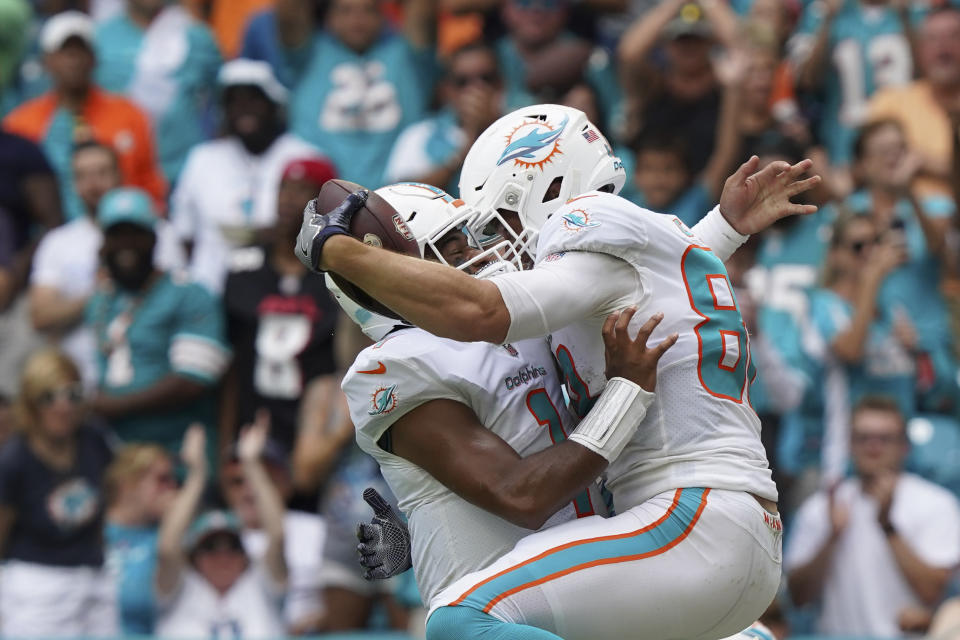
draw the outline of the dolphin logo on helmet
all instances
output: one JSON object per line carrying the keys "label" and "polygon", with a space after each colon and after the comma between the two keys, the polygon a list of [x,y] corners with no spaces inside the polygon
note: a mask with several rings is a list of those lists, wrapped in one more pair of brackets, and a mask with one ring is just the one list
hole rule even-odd
{"label": "dolphin logo on helmet", "polygon": [[563,120],[556,129],[547,129],[542,132],[538,125],[534,130],[515,140],[510,141],[497,162],[497,167],[511,160],[518,159],[528,160],[533,159],[536,152],[556,142],[562,134],[569,120],[569,116],[565,115]]}

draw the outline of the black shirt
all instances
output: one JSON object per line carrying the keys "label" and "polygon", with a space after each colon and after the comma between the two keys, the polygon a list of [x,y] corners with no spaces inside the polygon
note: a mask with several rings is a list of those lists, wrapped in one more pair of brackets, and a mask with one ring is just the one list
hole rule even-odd
{"label": "black shirt", "polygon": [[102,485],[103,475],[113,456],[101,432],[83,425],[78,431],[74,468],[64,471],[53,469],[35,455],[22,434],[15,434],[0,450],[0,504],[15,510],[15,519],[3,558],[56,566],[101,566],[103,562],[103,543],[102,532],[104,508]]}
{"label": "black shirt", "polygon": [[268,248],[252,247],[237,250],[232,257],[232,269],[227,279],[224,294],[229,338],[234,350],[234,364],[239,381],[238,426],[251,422],[256,410],[262,406],[271,413],[271,437],[291,452],[295,439],[299,402],[306,385],[316,377],[336,372],[332,339],[339,308],[326,287],[323,278],[307,273],[301,276],[281,276],[270,263]]}

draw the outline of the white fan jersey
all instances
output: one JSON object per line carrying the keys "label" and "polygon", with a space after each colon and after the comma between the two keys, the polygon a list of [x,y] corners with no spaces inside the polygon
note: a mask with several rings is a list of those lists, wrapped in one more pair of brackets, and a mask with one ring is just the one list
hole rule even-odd
{"label": "white fan jersey", "polygon": [[[494,278],[512,315],[508,340],[552,330],[552,347],[566,379],[573,410],[582,417],[605,385],[605,364],[601,328],[608,313],[632,304],[639,308],[632,322],[632,335],[655,311],[665,316],[650,338],[651,346],[678,332],[679,340],[659,361],[656,395],[632,441],[607,470],[607,487],[613,494],[615,510],[623,511],[670,489],[696,487],[746,491],[774,501],[778,498],[760,438],[760,423],[749,401],[749,385],[754,375],[749,348],[749,338],[722,261],[679,219],[644,209],[614,195],[594,192],[569,201],[550,217],[540,232],[536,269]],[[561,320],[544,323],[544,317],[555,313]],[[523,280],[543,269],[544,275]],[[588,302],[577,304],[577,297],[586,297]]]}
{"label": "white fan jersey", "polygon": [[[343,381],[359,446],[379,462],[381,470],[408,521],[412,539],[412,560],[423,601],[428,602],[453,580],[490,564],[532,531],[510,523],[465,501],[416,465],[381,448],[377,442],[395,421],[419,405],[435,399],[450,399],[470,406],[481,423],[510,444],[521,456],[530,455],[566,438],[576,422],[564,406],[561,383],[545,339],[539,338],[511,344],[465,343],[439,338],[415,327],[397,331],[360,353]],[[545,528],[604,508],[593,487],[548,520]]]}

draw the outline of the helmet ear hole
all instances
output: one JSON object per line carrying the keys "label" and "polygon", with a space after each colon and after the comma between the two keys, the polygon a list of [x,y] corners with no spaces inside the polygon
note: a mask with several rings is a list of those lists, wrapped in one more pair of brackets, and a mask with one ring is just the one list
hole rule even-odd
{"label": "helmet ear hole", "polygon": [[616,187],[614,183],[608,183],[596,189],[601,192],[608,193],[613,193]]}
{"label": "helmet ear hole", "polygon": [[553,180],[545,192],[542,201],[544,203],[549,202],[558,198],[560,194],[563,182],[563,176],[559,176],[553,179]]}

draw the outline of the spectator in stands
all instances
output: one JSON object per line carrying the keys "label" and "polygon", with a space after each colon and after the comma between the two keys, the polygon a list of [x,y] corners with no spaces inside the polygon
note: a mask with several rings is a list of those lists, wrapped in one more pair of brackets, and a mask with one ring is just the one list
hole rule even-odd
{"label": "spectator in stands", "polygon": [[907,261],[884,281],[880,294],[882,307],[898,309],[905,314],[917,330],[918,392],[922,404],[927,410],[949,412],[956,406],[957,390],[955,381],[957,365],[951,355],[953,339],[950,334],[946,306],[938,286],[941,276],[941,265],[947,253],[947,237],[956,208],[951,197],[940,194],[919,197],[911,187],[922,164],[920,156],[908,148],[904,130],[896,120],[877,120],[862,128],[854,145],[855,175],[862,187],[845,200],[847,208],[856,213],[869,216],[879,233],[895,235],[907,248]]}
{"label": "spectator in stands", "polygon": [[458,193],[460,167],[469,148],[481,133],[501,115],[503,102],[501,77],[495,50],[482,41],[464,46],[450,54],[440,88],[444,106],[439,113],[408,126],[398,137],[386,166],[384,181],[388,183],[404,181],[424,182],[441,188],[451,193]]}
{"label": "spectator in stands", "polygon": [[822,351],[808,350],[808,355],[815,360],[811,377],[818,382],[823,404],[822,472],[829,482],[842,478],[846,471],[848,456],[850,406],[867,393],[884,393],[896,399],[903,415],[912,416],[915,411],[915,364],[913,354],[917,341],[916,333],[904,309],[881,305],[879,293],[884,279],[907,259],[905,246],[896,234],[881,234],[869,217],[847,215],[840,217],[835,224],[823,276],[823,286],[809,293],[809,321]]}
{"label": "spectator in stands", "polygon": [[32,141],[0,128],[0,208],[5,209],[10,218],[11,228],[9,238],[15,250],[14,262],[18,287],[25,285],[34,248],[37,231],[48,231],[63,223],[64,219],[57,189],[57,177],[40,148]]}
{"label": "spectator in stands", "polygon": [[[818,138],[826,146],[831,164],[839,169],[849,167],[856,129],[865,121],[867,101],[879,88],[906,85],[912,77],[911,31],[909,3],[891,3],[880,0],[826,0],[807,5],[797,30],[789,44],[790,56],[797,70],[797,82],[803,90],[820,92],[823,97],[821,108]],[[843,195],[850,191],[850,180],[836,182]]]}
{"label": "spectator in stands", "polygon": [[316,0],[277,0],[272,7],[254,15],[246,26],[239,57],[267,62],[273,69],[275,76],[289,89],[293,89],[299,79],[297,73],[309,58],[321,12],[320,2]]}
{"label": "spectator in stands", "polygon": [[930,13],[922,23],[917,40],[918,64],[924,76],[905,86],[895,86],[879,90],[870,101],[868,108],[869,120],[893,118],[899,121],[907,136],[910,148],[920,156],[921,162],[917,179],[914,185],[917,195],[921,197],[933,194],[950,195],[950,156],[951,144],[949,112],[960,109],[960,8],[947,5]]}
{"label": "spectator in stands", "polygon": [[130,442],[154,442],[175,452],[189,423],[202,422],[212,431],[215,424],[213,389],[228,365],[229,351],[225,343],[222,310],[215,299],[200,285],[186,282],[155,267],[154,260],[156,215],[145,192],[124,187],[107,193],[99,204],[98,221],[105,234],[101,252],[108,276],[86,306],[86,322],[93,328],[98,356],[98,391],[91,404],[93,410],[108,420],[121,439]]}
{"label": "spectator in stands", "polygon": [[[622,73],[622,83],[627,97],[626,138],[633,139],[639,132],[650,131],[670,136],[682,135],[690,153],[690,175],[697,175],[706,165],[715,141],[720,101],[718,84],[711,61],[711,51],[716,43],[725,49],[732,49],[736,38],[736,20],[724,2],[710,2],[701,6],[680,0],[668,0],[653,8],[631,26],[620,41],[617,52]],[[651,54],[662,40],[664,64],[658,65]]]}
{"label": "spectator in stands", "polygon": [[[89,327],[82,325],[84,308],[95,289],[99,268],[99,251],[104,237],[96,219],[98,206],[105,193],[121,186],[121,174],[117,155],[111,147],[92,141],[78,144],[73,152],[72,169],[75,190],[84,207],[84,215],[44,235],[34,257],[29,289],[30,311],[34,328],[50,338],[59,339],[62,347],[80,368],[86,387],[96,385],[96,359],[94,339]],[[159,218],[156,222],[157,244],[154,257],[158,266],[165,270],[182,268],[186,264],[181,245],[166,221]]]}
{"label": "spectator in stands", "polygon": [[504,82],[505,96],[504,110],[508,112],[529,104],[556,102],[575,85],[583,81],[590,85],[596,92],[604,121],[611,125],[613,133],[620,134],[622,117],[622,98],[616,75],[606,51],[570,33],[567,29],[572,2],[568,0],[504,0],[501,15],[507,34],[495,43]]}
{"label": "spectator in stands", "polygon": [[[285,557],[288,573],[288,586],[283,608],[283,616],[286,632],[301,636],[318,628],[322,621],[323,609],[320,575],[326,527],[321,517],[314,513],[288,509],[284,514]],[[254,561],[262,561],[268,542],[268,534],[261,520],[255,495],[247,479],[236,446],[231,446],[229,457],[221,464],[220,477],[221,491],[231,511],[238,519],[243,530],[242,537],[245,550]],[[293,494],[293,488],[289,455],[281,446],[269,439],[264,445],[261,461],[277,493],[284,502],[288,503]]]}
{"label": "spectator in stands", "polygon": [[153,589],[157,552],[158,524],[175,497],[177,488],[172,461],[166,450],[155,444],[131,444],[120,449],[106,473],[105,488],[107,499],[106,527],[104,535],[108,561],[116,578],[121,630],[126,635],[151,635],[154,630],[156,602]]}
{"label": "spectator in stands", "polygon": [[24,0],[3,0],[0,4],[0,97],[12,85],[19,63],[28,43],[27,37],[31,14],[30,5]]}
{"label": "spectator in stands", "polygon": [[293,451],[301,418],[301,400],[307,389],[335,373],[333,332],[339,315],[339,308],[327,290],[323,279],[310,275],[291,251],[301,224],[304,204],[317,195],[322,184],[336,175],[332,165],[324,159],[306,158],[286,164],[275,204],[277,217],[271,244],[237,249],[231,259],[232,269],[227,279],[223,298],[227,316],[228,333],[235,357],[223,386],[221,399],[220,432],[226,443],[232,441],[240,425],[250,423],[257,410],[266,409],[270,412],[272,438],[290,455]]}
{"label": "spectator in stands", "polygon": [[203,427],[192,427],[185,438],[181,456],[189,471],[183,487],[161,522],[155,587],[160,601],[157,634],[162,637],[179,638],[219,637],[224,634],[246,638],[277,638],[283,635],[281,604],[287,579],[287,571],[284,555],[284,507],[261,461],[269,430],[269,421],[264,411],[240,437],[237,450],[244,476],[254,497],[258,517],[266,532],[267,544],[261,560],[252,560],[244,550],[239,522],[232,514],[220,511],[205,512],[190,525],[200,504],[206,483],[207,471]]}
{"label": "spectator in stands", "polygon": [[114,637],[118,629],[112,582],[103,569],[102,531],[104,506],[101,484],[112,455],[102,432],[82,422],[83,393],[78,368],[61,352],[50,349],[35,352],[25,365],[15,411],[18,431],[0,450],[0,545],[3,549],[4,564],[0,580],[0,633],[5,637]]}
{"label": "spectator in stands", "polygon": [[227,136],[198,145],[190,152],[172,198],[171,221],[182,241],[192,245],[190,271],[192,278],[218,293],[222,291],[231,249],[258,241],[257,234],[268,233],[276,218],[277,191],[283,169],[292,159],[318,155],[316,149],[296,136],[286,132],[282,115],[288,92],[276,79],[267,63],[240,59],[229,62],[222,67],[218,79],[222,92],[222,103]]}
{"label": "spectator in stands", "polygon": [[60,193],[67,219],[83,216],[83,205],[74,191],[70,161],[73,145],[94,139],[117,150],[125,182],[143,188],[160,204],[167,188],[156,163],[153,135],[147,117],[136,105],[124,98],[107,93],[92,82],[95,63],[92,22],[84,13],[69,11],[54,16],[45,23],[40,35],[40,43],[45,55],[45,65],[53,80],[53,90],[18,107],[4,119],[3,126],[9,131],[24,136],[40,144],[56,170],[60,183]]}
{"label": "spectator in stands", "polygon": [[126,0],[126,10],[98,25],[96,32],[97,69],[96,80],[105,90],[125,94],[150,116],[156,137],[159,161],[168,182],[175,183],[190,148],[209,137],[210,122],[207,116],[218,70],[221,64],[221,56],[210,29],[192,16],[184,6],[164,0]]}
{"label": "spectator in stands", "polygon": [[897,620],[904,609],[921,605],[932,606],[941,599],[951,571],[960,560],[960,505],[949,491],[902,470],[909,447],[903,417],[894,398],[870,396],[862,399],[851,414],[851,453],[856,475],[833,488],[813,495],[798,511],[788,541],[785,561],[792,598],[799,604],[820,601],[819,634],[884,638],[903,637]]}
{"label": "spectator in stands", "polygon": [[38,146],[29,140],[0,128],[0,233],[0,253],[4,253],[0,267],[0,376],[0,391],[12,395],[16,394],[16,382],[25,360],[33,350],[39,346],[39,338],[31,329],[27,300],[21,293],[26,284],[31,262],[40,232],[51,230],[63,221],[54,173]]}
{"label": "spectator in stands", "polygon": [[718,200],[725,180],[732,168],[739,153],[741,140],[738,119],[743,101],[741,87],[746,71],[746,57],[739,54],[728,57],[719,67],[718,72],[724,87],[720,117],[717,126],[717,138],[707,164],[699,174],[692,171],[691,150],[687,144],[687,140],[676,133],[668,133],[658,136],[651,131],[641,136],[634,149],[636,158],[633,179],[637,192],[629,196],[643,207],[677,216],[687,225],[692,226],[703,217]]}
{"label": "spectator in stands", "polygon": [[0,8],[0,56],[3,78],[0,82],[0,116],[4,115],[20,103],[36,96],[49,88],[49,84],[42,71],[42,63],[37,59],[36,32],[36,13],[43,10],[28,0],[1,0]]}
{"label": "spectator in stands", "polygon": [[432,0],[411,0],[404,5],[403,33],[395,34],[385,31],[379,0],[331,0],[327,12],[325,30],[316,37],[305,65],[295,73],[299,80],[291,98],[290,115],[292,131],[316,145],[331,158],[342,178],[375,188],[384,184],[383,173],[392,147],[401,130],[424,116],[431,97],[435,72],[434,49],[436,3]]}

